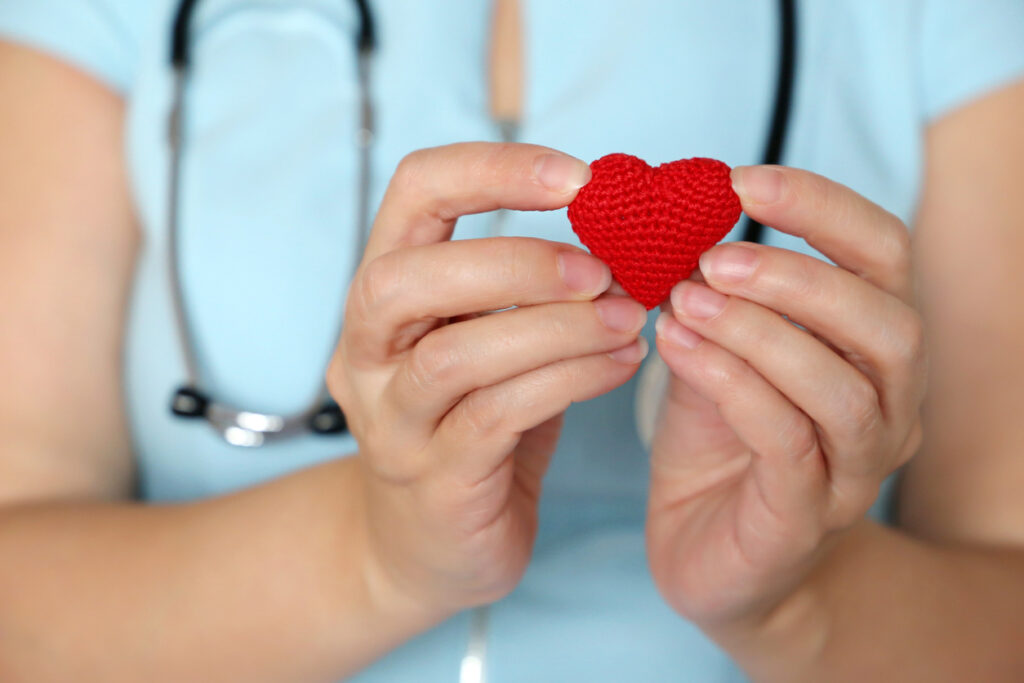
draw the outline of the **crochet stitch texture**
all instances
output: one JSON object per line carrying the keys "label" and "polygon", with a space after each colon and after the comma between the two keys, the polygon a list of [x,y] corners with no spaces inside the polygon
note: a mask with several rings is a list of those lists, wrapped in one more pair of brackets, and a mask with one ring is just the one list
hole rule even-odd
{"label": "crochet stitch texture", "polygon": [[697,158],[669,162],[653,168],[635,156],[619,153],[607,155],[591,163],[592,179],[580,191],[567,210],[574,231],[589,250],[609,266],[614,277],[631,296],[650,310],[666,299],[675,284],[687,278],[697,266],[700,255],[724,237],[739,219],[741,212],[740,200],[731,187],[730,167],[717,159]]}

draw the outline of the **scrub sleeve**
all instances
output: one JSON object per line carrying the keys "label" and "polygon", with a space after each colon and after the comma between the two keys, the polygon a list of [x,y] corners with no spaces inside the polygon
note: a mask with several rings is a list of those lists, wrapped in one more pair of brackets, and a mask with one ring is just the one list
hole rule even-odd
{"label": "scrub sleeve", "polygon": [[921,10],[919,52],[922,116],[925,121],[933,120],[954,109],[1010,83],[1024,78],[1024,0],[925,0]]}
{"label": "scrub sleeve", "polygon": [[137,42],[142,23],[152,14],[153,4],[144,0],[3,0],[0,4],[0,37],[28,45],[75,65],[120,93],[128,94],[137,58]]}
{"label": "scrub sleeve", "polygon": [[[918,43],[922,113],[924,120],[931,120],[961,105],[1024,76],[1024,3],[1020,0],[921,0],[920,5],[920,38]],[[157,4],[143,0],[4,0],[0,5],[0,37],[29,45],[75,65],[121,93],[129,92],[138,54],[138,39],[145,22],[151,19]]]}

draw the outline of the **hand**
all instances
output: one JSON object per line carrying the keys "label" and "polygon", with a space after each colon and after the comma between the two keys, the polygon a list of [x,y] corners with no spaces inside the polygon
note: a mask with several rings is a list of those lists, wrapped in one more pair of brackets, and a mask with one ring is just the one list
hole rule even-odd
{"label": "hand", "polygon": [[667,601],[679,612],[706,627],[766,615],[797,587],[829,546],[829,540],[860,520],[877,496],[880,483],[916,451],[921,437],[919,410],[926,382],[921,320],[914,309],[908,230],[897,218],[848,189],[811,173],[776,167],[734,169],[733,180],[747,213],[761,222],[803,239],[838,265],[786,250],[753,244],[720,245],[706,252],[699,263],[702,279],[681,282],[673,291],[671,310],[658,319],[658,350],[673,373],[652,452],[652,484],[648,528],[649,555],[654,577]]}
{"label": "hand", "polygon": [[471,143],[418,151],[403,160],[391,181],[374,225],[367,251],[350,291],[342,336],[328,372],[328,386],[346,414],[358,444],[363,473],[368,546],[378,571],[395,591],[445,613],[501,598],[516,585],[528,562],[535,536],[541,481],[558,438],[561,415],[571,402],[589,399],[623,384],[634,374],[648,347],[639,336],[647,311],[627,297],[603,295],[612,279],[606,265],[573,246],[535,239],[501,238],[448,242],[457,216],[503,208],[531,210],[565,207],[590,176],[585,163],[538,146]]}

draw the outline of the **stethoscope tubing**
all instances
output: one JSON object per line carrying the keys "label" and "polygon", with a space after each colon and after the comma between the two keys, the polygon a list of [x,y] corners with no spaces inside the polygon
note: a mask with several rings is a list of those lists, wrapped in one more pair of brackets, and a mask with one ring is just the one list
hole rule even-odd
{"label": "stethoscope tubing", "polygon": [[[199,0],[182,0],[174,16],[169,57],[173,75],[173,98],[169,120],[170,176],[168,187],[169,274],[173,314],[187,382],[174,394],[171,411],[180,417],[203,418],[230,444],[249,447],[260,446],[270,441],[305,433],[338,434],[347,431],[343,413],[331,400],[325,384],[321,384],[307,408],[292,415],[277,415],[238,409],[213,400],[202,390],[203,378],[196,352],[194,333],[187,314],[180,271],[180,200],[187,86],[192,60],[191,25]],[[375,114],[371,88],[372,58],[377,42],[374,18],[367,0],[354,0],[359,18],[359,28],[354,40],[358,89],[358,126],[354,142],[359,156],[355,208],[356,242],[353,275],[369,238],[372,165],[372,147],[375,135]],[[779,20],[779,61],[770,128],[761,163],[772,164],[781,163],[791,116],[797,57],[797,35],[796,0],[778,0]],[[743,233],[743,240],[760,243],[764,235],[764,226],[748,217]],[[504,122],[502,130],[506,141],[511,137],[511,122]],[[496,222],[504,219],[504,212],[499,212]]]}
{"label": "stethoscope tubing", "polygon": [[[200,364],[197,357],[194,333],[186,310],[180,266],[180,205],[187,86],[192,64],[191,25],[199,0],[182,0],[174,17],[171,36],[170,63],[173,75],[171,108],[168,126],[170,157],[168,193],[168,265],[173,315],[187,383],[177,389],[172,398],[171,413],[184,418],[203,419],[231,445],[256,448],[268,442],[307,433],[340,434],[347,431],[344,415],[330,397],[325,384],[321,383],[308,408],[290,415],[278,415],[238,409],[211,399],[201,388],[204,384]],[[372,147],[375,135],[375,116],[371,90],[371,58],[376,46],[375,24],[367,0],[354,0],[359,17],[359,28],[355,39],[358,92],[358,126],[354,142],[359,155],[355,215],[357,251],[354,257],[353,275],[368,240],[370,211],[370,185],[372,174]]]}

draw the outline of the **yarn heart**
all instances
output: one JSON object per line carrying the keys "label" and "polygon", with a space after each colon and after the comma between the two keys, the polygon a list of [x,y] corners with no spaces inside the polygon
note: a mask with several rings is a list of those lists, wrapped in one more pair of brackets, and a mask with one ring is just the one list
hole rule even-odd
{"label": "yarn heart", "polygon": [[741,211],[740,201],[731,186],[729,165],[713,159],[696,158],[671,162],[653,168],[637,157],[621,153],[608,155],[591,163],[592,179],[580,191],[567,210],[574,231],[591,252],[609,266],[614,277],[630,295],[649,310],[665,300],[675,284],[688,277],[697,266],[700,255],[724,237],[738,221]]}

